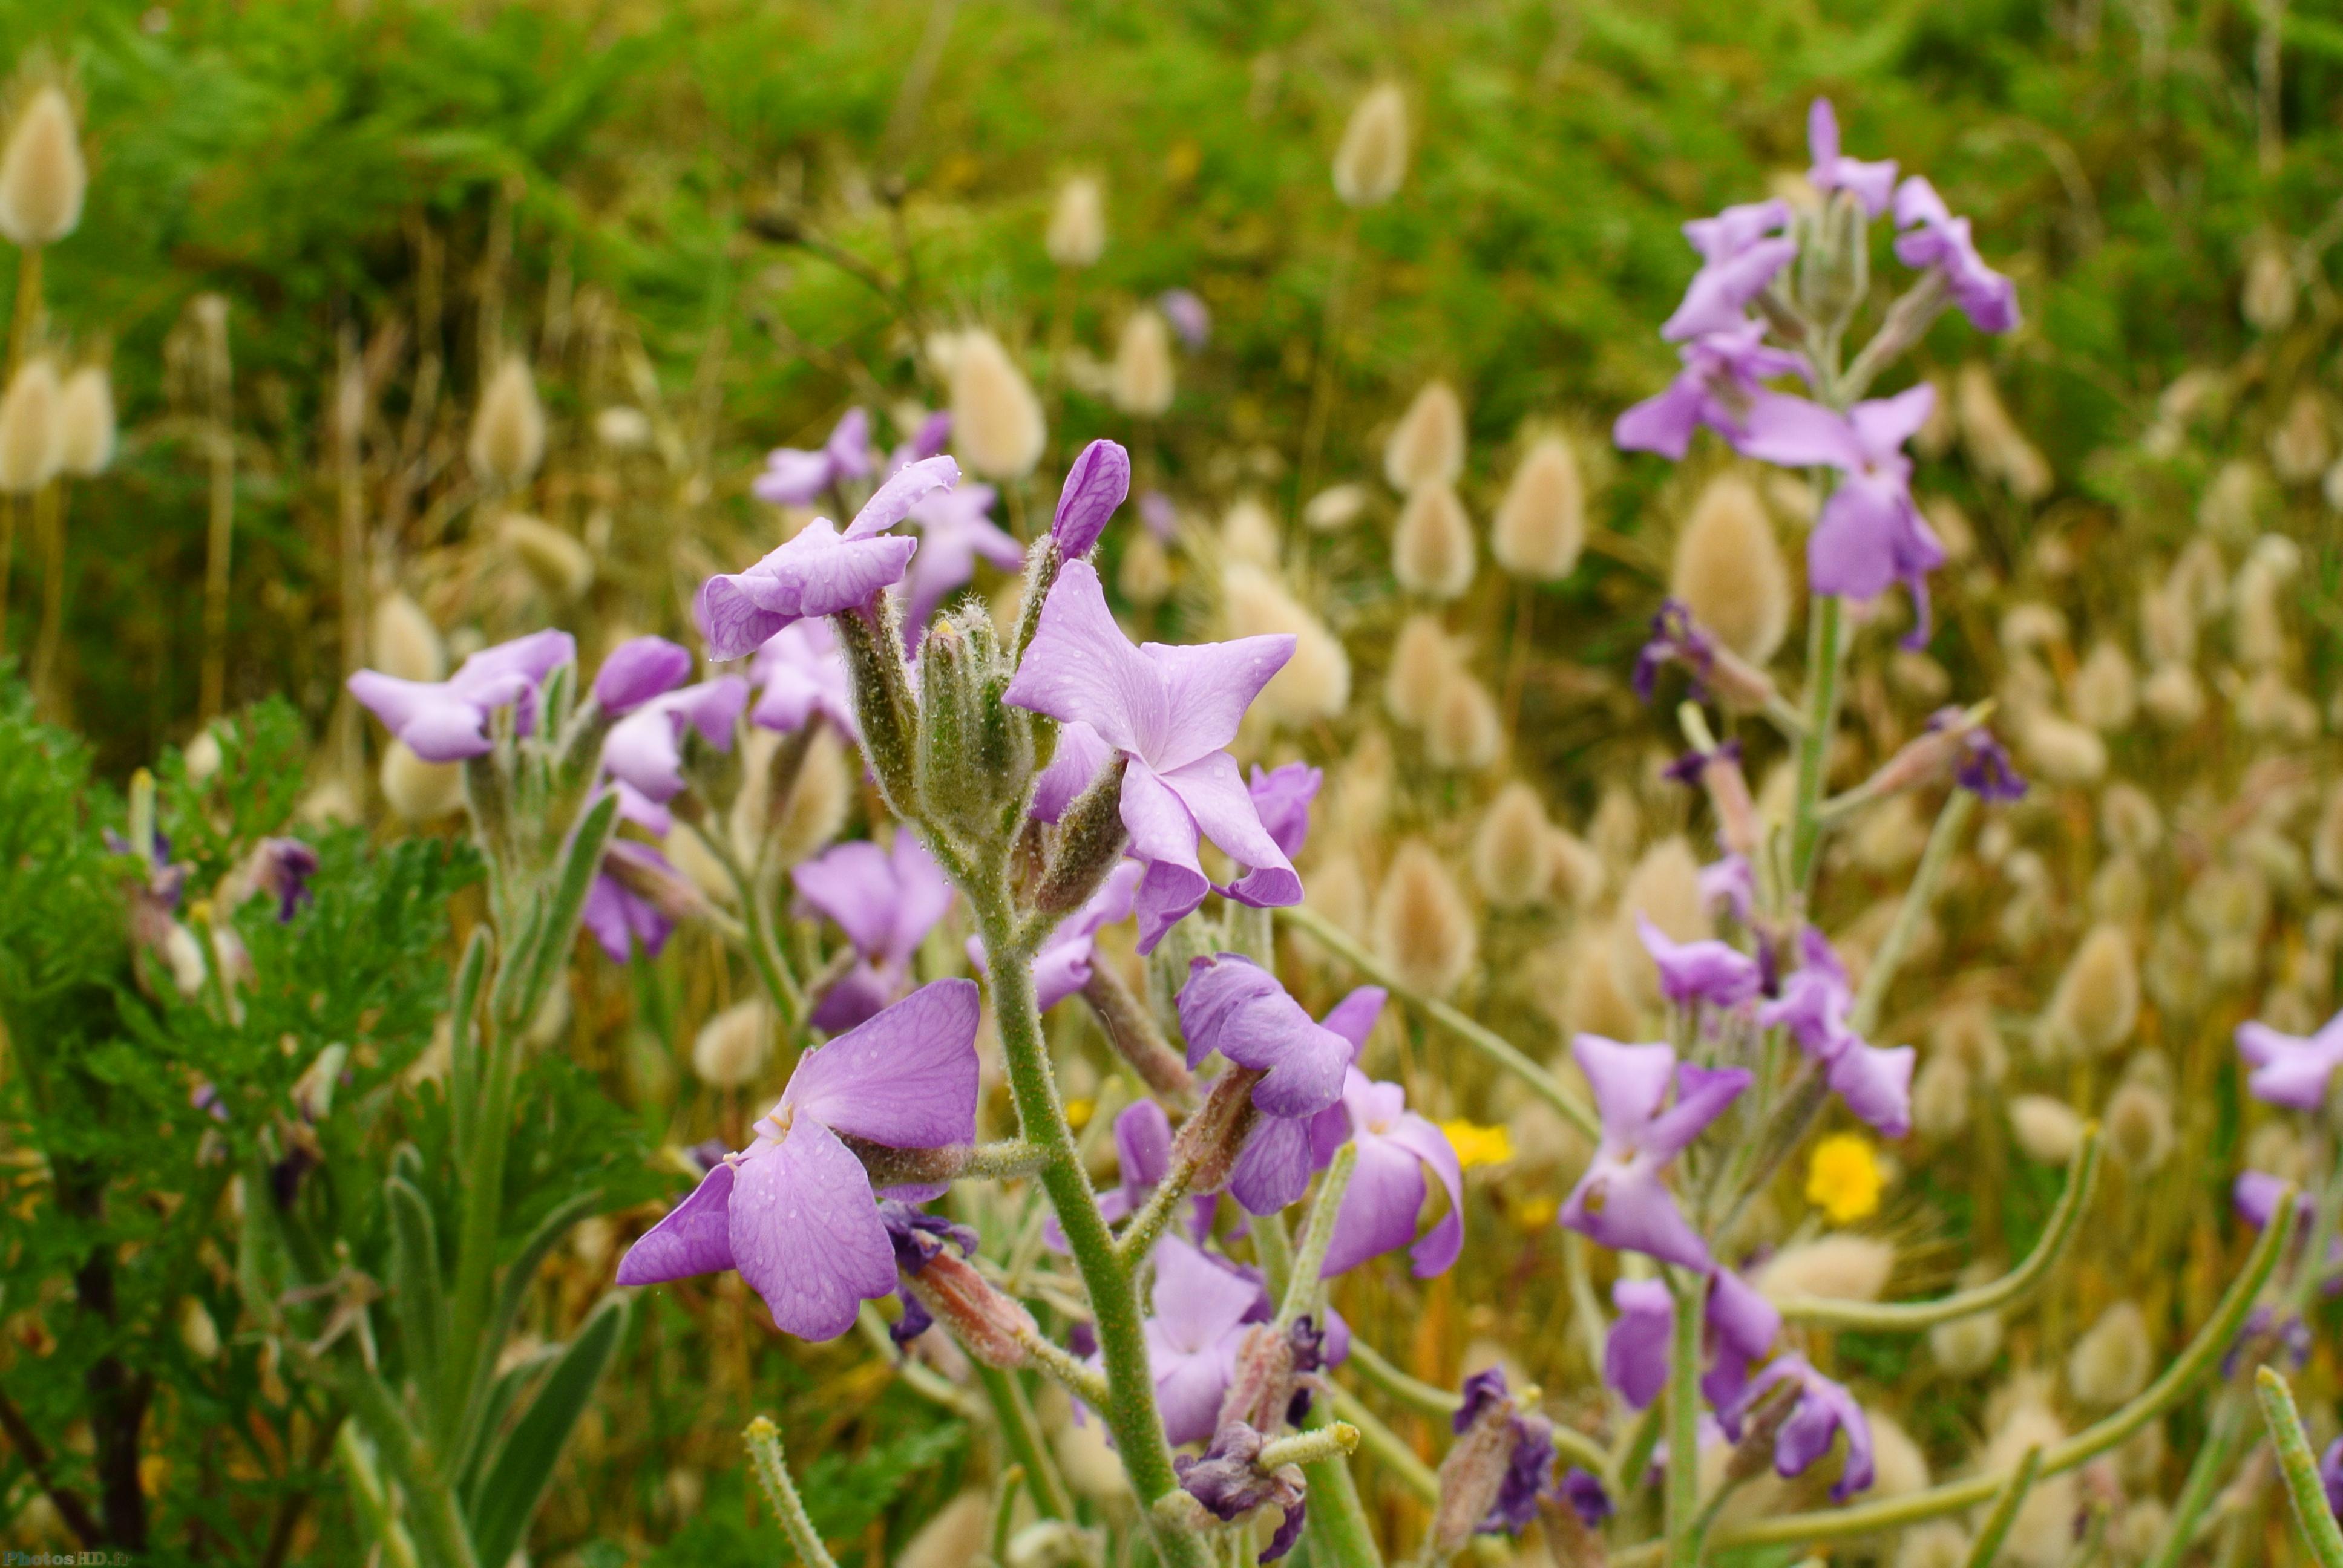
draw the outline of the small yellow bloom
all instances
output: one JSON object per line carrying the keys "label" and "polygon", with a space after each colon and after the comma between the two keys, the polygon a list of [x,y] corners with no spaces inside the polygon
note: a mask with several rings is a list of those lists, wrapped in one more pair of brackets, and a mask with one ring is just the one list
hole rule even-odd
{"label": "small yellow bloom", "polygon": [[1885,1177],[1873,1145],[1861,1136],[1845,1133],[1829,1136],[1816,1145],[1811,1158],[1805,1192],[1808,1201],[1822,1208],[1835,1223],[1845,1224],[1877,1212]]}
{"label": "small yellow bloom", "polygon": [[1064,1107],[1069,1127],[1079,1131],[1085,1126],[1094,1113],[1095,1104],[1091,1099],[1082,1098],[1069,1101]]}
{"label": "small yellow bloom", "polygon": [[1559,1202],[1551,1197],[1541,1196],[1525,1201],[1516,1211],[1518,1221],[1525,1231],[1537,1231],[1551,1224],[1558,1213]]}
{"label": "small yellow bloom", "polygon": [[1513,1155],[1508,1130],[1501,1125],[1481,1125],[1462,1118],[1441,1122],[1441,1130],[1450,1141],[1457,1155],[1461,1168],[1468,1171],[1477,1166],[1500,1164],[1510,1161]]}

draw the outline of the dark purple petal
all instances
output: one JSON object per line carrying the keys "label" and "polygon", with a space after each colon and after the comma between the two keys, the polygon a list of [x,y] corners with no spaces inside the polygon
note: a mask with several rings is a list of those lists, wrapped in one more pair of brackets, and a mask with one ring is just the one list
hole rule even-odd
{"label": "dark purple petal", "polygon": [[1088,554],[1111,518],[1128,494],[1131,471],[1128,450],[1110,439],[1093,440],[1076,458],[1066,477],[1050,531],[1062,556],[1070,559]]}

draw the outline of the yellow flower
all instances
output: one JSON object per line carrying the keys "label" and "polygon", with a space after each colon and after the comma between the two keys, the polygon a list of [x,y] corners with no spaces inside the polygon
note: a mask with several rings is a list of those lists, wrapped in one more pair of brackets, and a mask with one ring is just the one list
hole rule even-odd
{"label": "yellow flower", "polygon": [[1517,1219],[1523,1230],[1534,1232],[1541,1230],[1553,1222],[1558,1211],[1558,1202],[1551,1197],[1542,1196],[1525,1201],[1516,1211]]}
{"label": "yellow flower", "polygon": [[1094,1114],[1095,1105],[1093,1100],[1083,1098],[1068,1101],[1065,1106],[1065,1113],[1069,1126],[1075,1131],[1081,1131]]}
{"label": "yellow flower", "polygon": [[1441,1122],[1441,1130],[1453,1147],[1462,1169],[1470,1170],[1477,1166],[1500,1164],[1510,1161],[1513,1154],[1507,1129],[1501,1125],[1481,1125],[1462,1118]]}
{"label": "yellow flower", "polygon": [[1869,1216],[1877,1211],[1885,1177],[1872,1143],[1856,1134],[1834,1134],[1816,1145],[1811,1157],[1805,1191],[1808,1201],[1821,1207],[1834,1222],[1843,1224]]}

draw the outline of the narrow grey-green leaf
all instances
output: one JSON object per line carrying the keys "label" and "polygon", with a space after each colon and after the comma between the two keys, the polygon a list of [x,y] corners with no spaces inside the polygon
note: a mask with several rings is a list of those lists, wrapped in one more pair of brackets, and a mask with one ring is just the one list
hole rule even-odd
{"label": "narrow grey-green leaf", "polygon": [[472,1533],[478,1560],[484,1563],[505,1563],[522,1542],[529,1520],[543,1496],[561,1452],[617,1347],[628,1317],[628,1299],[617,1293],[605,1299],[566,1348],[498,1447],[478,1489],[471,1513]]}
{"label": "narrow grey-green leaf", "polygon": [[402,1174],[392,1176],[385,1185],[393,1240],[391,1278],[393,1302],[410,1377],[430,1402],[437,1388],[446,1327],[446,1308],[436,1226],[428,1206],[419,1190]]}

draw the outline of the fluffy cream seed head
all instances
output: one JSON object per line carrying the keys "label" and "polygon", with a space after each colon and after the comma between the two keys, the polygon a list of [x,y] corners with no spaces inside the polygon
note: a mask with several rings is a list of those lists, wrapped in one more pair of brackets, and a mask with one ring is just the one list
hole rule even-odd
{"label": "fluffy cream seed head", "polygon": [[65,92],[55,85],[43,85],[30,96],[11,128],[4,150],[0,150],[0,235],[22,247],[51,245],[73,233],[81,216],[88,176],[73,107]]}
{"label": "fluffy cream seed head", "polygon": [[704,1023],[694,1040],[692,1053],[693,1072],[704,1082],[717,1089],[737,1089],[750,1083],[761,1073],[770,1055],[772,1025],[771,1007],[761,998],[752,998],[719,1011]]}
{"label": "fluffy cream seed head", "polygon": [[437,820],[459,809],[463,801],[462,769],[459,763],[434,763],[417,757],[403,741],[392,740],[384,751],[378,778],[383,797],[394,813],[407,823],[421,824]]}
{"label": "fluffy cream seed head", "polygon": [[1746,477],[1730,473],[1718,476],[1704,486],[1675,545],[1670,572],[1670,593],[1688,606],[1695,618],[1731,649],[1754,664],[1763,665],[1778,650],[1789,625],[1792,596],[1789,573],[1761,498]]}
{"label": "fluffy cream seed head", "polygon": [[1957,1057],[1933,1051],[1920,1067],[1911,1086],[1912,1121],[1915,1131],[1926,1141],[1945,1141],[1956,1136],[1966,1129],[1970,1120],[1972,1083],[1969,1069]]}
{"label": "fluffy cream seed head", "polygon": [[2056,479],[2047,461],[2017,428],[1998,395],[1988,368],[1974,361],[1962,368],[1956,379],[1954,401],[1962,436],[1973,462],[1983,471],[1999,480],[2018,500],[2032,503],[2047,496]]}
{"label": "fluffy cream seed head", "polygon": [[1759,1270],[1752,1282],[1770,1300],[1777,1302],[1805,1296],[1865,1302],[1879,1300],[1894,1269],[1893,1247],[1875,1238],[1848,1231],[1835,1231],[1781,1249]]}
{"label": "fluffy cream seed head", "polygon": [[1437,378],[1423,385],[1386,438],[1383,457],[1385,477],[1394,490],[1409,495],[1428,485],[1452,486],[1462,474],[1466,456],[1466,436],[1463,406],[1452,385]]}
{"label": "fluffy cream seed head", "polygon": [[74,371],[63,383],[58,409],[59,461],[63,471],[79,477],[96,477],[111,464],[116,443],[116,419],[109,377],[102,365],[85,365]]}
{"label": "fluffy cream seed head", "polygon": [[[826,725],[809,744],[789,800],[774,829],[775,856],[780,864],[792,865],[816,853],[834,840],[843,829],[853,800],[859,769],[850,774],[844,748],[833,728]],[[750,728],[749,739],[771,732]],[[744,763],[755,754],[744,747]]]}
{"label": "fluffy cream seed head", "polygon": [[2105,733],[2116,733],[2129,728],[2138,709],[2138,682],[2130,660],[2112,640],[2097,643],[2077,671],[2070,702],[2077,720]]}
{"label": "fluffy cream seed head", "polygon": [[1251,710],[1275,726],[1298,729],[1336,716],[1347,706],[1351,689],[1351,667],[1342,642],[1271,573],[1245,561],[1232,562],[1223,572],[1223,616],[1229,638],[1282,633],[1295,637],[1294,654],[1261,692]]}
{"label": "fluffy cream seed head", "polygon": [[2270,432],[2267,445],[2273,472],[2282,483],[2305,486],[2322,477],[2333,455],[2328,414],[2316,392],[2306,389],[2297,392],[2279,424]]}
{"label": "fluffy cream seed head", "polygon": [[200,1362],[209,1362],[216,1358],[221,1349],[221,1342],[216,1324],[202,1300],[193,1294],[183,1298],[180,1303],[177,1322],[180,1342],[195,1359]]}
{"label": "fluffy cream seed head", "polygon": [[502,546],[549,597],[565,603],[579,598],[593,583],[596,568],[591,552],[565,530],[535,517],[514,514],[503,518],[498,527]]}
{"label": "fluffy cream seed head", "polygon": [[1471,521],[1455,492],[1444,484],[1430,483],[1411,493],[1400,515],[1392,543],[1393,575],[1404,590],[1443,602],[1459,598],[1471,587],[1476,562],[1476,551]]}
{"label": "fluffy cream seed head", "polygon": [[2049,783],[2066,786],[2083,786],[2097,782],[2108,766],[2106,744],[2094,730],[2038,707],[2026,713],[2017,722],[2017,738],[2022,754],[2034,771]]}
{"label": "fluffy cream seed head", "polygon": [[2063,1165],[2070,1161],[2081,1139],[2082,1118],[2063,1101],[2040,1094],[2016,1096],[2008,1104],[2008,1116],[2016,1142],[2028,1158],[2045,1164]]}
{"label": "fluffy cream seed head", "polygon": [[2139,972],[2129,937],[2116,926],[2103,923],[2093,928],[2073,955],[2056,987],[2047,1011],[2047,1022],[2061,1045],[2095,1055],[2103,1055],[2127,1042],[2137,1024],[2141,1000]]}
{"label": "fluffy cream seed head", "polygon": [[990,480],[1014,480],[1032,472],[1046,443],[1046,425],[1041,406],[1029,381],[994,334],[976,327],[957,336],[949,375],[953,450],[974,474]]}
{"label": "fluffy cream seed head", "polygon": [[2282,331],[2294,318],[2299,288],[2283,239],[2266,234],[2255,241],[2247,259],[2239,307],[2247,323],[2262,333]]}
{"label": "fluffy cream seed head", "polygon": [[1492,552],[1503,568],[1515,577],[1534,581],[1556,581],[1570,575],[1583,552],[1586,528],[1584,484],[1574,450],[1564,437],[1550,435],[1534,441],[1517,467],[1493,519],[1491,540]]}
{"label": "fluffy cream seed head", "polygon": [[1475,879],[1489,905],[1503,909],[1517,909],[1541,901],[1548,895],[1554,880],[1551,847],[1554,831],[1534,788],[1517,779],[1506,785],[1483,816],[1473,842],[1472,861]]}
{"label": "fluffy cream seed head", "polygon": [[1966,1568],[1972,1547],[1967,1534],[1956,1524],[1940,1519],[1904,1532],[1898,1541],[1892,1568]]}
{"label": "fluffy cream seed head", "polygon": [[437,628],[424,610],[407,594],[395,590],[377,598],[372,612],[369,648],[372,667],[387,674],[410,681],[433,682],[445,678],[448,666],[447,648]]}
{"label": "fluffy cream seed head", "polygon": [[1117,568],[1116,585],[1123,598],[1142,609],[1161,603],[1170,593],[1172,587],[1172,565],[1168,553],[1153,534],[1141,529],[1127,536]]}
{"label": "fluffy cream seed head", "polygon": [[2104,1118],[2110,1153],[2136,1176],[2146,1177],[2161,1168],[2173,1151],[2176,1137],[2170,1096],[2150,1083],[2135,1081],[2120,1085],[2107,1105]]}
{"label": "fluffy cream seed head", "polygon": [[2067,1382],[2077,1402],[2088,1409],[2105,1410],[2122,1405],[2141,1392],[2151,1374],[2155,1361],[2154,1339],[2142,1309],[2133,1301],[2121,1301],[2112,1304],[2076,1342],[2067,1360]]}
{"label": "fluffy cream seed head", "polygon": [[2184,664],[2165,664],[2153,670],[2142,689],[2142,703],[2150,717],[2165,728],[2177,729],[2191,727],[2202,717],[2207,701],[2203,686],[2193,669]]}
{"label": "fluffy cream seed head", "polygon": [[1421,729],[1430,721],[1442,689],[1458,661],[1458,655],[1437,618],[1427,613],[1417,613],[1404,621],[1394,642],[1383,688],[1384,709],[1397,723],[1411,729]]}
{"label": "fluffy cream seed head", "polygon": [[1503,748],[1503,724],[1494,699],[1482,683],[1461,668],[1453,668],[1439,689],[1425,731],[1427,756],[1435,767],[1454,771],[1478,771],[1495,764]]}
{"label": "fluffy cream seed head", "polygon": [[1059,187],[1047,230],[1045,246],[1051,260],[1061,267],[1086,268],[1095,264],[1101,256],[1107,241],[1103,184],[1094,176],[1075,176],[1065,180]]}
{"label": "fluffy cream seed head", "polygon": [[1410,154],[1410,136],[1406,101],[1399,85],[1386,83],[1371,90],[1353,109],[1332,164],[1333,185],[1339,198],[1348,206],[1362,207],[1378,205],[1394,196],[1405,179]]}
{"label": "fluffy cream seed head", "polygon": [[1699,866],[1688,841],[1679,834],[1654,844],[1636,861],[1622,885],[1616,918],[1610,922],[1609,947],[1614,980],[1619,993],[1641,1007],[1655,1004],[1659,995],[1656,966],[1642,940],[1635,917],[1643,914],[1673,940],[1688,941],[1710,937],[1715,933],[1699,885]]}
{"label": "fluffy cream seed head", "polygon": [[1151,307],[1141,307],[1126,318],[1119,339],[1110,386],[1111,402],[1122,412],[1142,417],[1157,417],[1170,410],[1175,394],[1175,370],[1169,327],[1161,314]]}
{"label": "fluffy cream seed head", "polygon": [[1374,903],[1373,922],[1376,949],[1409,987],[1437,997],[1452,990],[1470,970],[1474,957],[1475,933],[1472,914],[1446,866],[1423,839],[1408,839],[1394,854]]}
{"label": "fluffy cream seed head", "polygon": [[0,399],[0,491],[22,495],[38,490],[61,470],[63,450],[60,407],[62,390],[54,362],[44,355],[27,359],[14,375]]}
{"label": "fluffy cream seed head", "polygon": [[1989,1368],[1999,1355],[2004,1337],[2003,1322],[1997,1314],[1988,1312],[1940,1323],[1929,1329],[1928,1341],[1931,1356],[1940,1369],[1956,1377],[1973,1377]]}
{"label": "fluffy cream seed head", "polygon": [[1261,499],[1248,495],[1234,502],[1222,520],[1220,540],[1222,554],[1232,561],[1247,563],[1273,571],[1281,566],[1282,551],[1282,530],[1275,516]]}
{"label": "fluffy cream seed head", "polygon": [[503,357],[483,390],[474,420],[468,448],[471,464],[482,477],[504,487],[517,487],[529,480],[543,459],[547,437],[546,419],[528,360],[516,353]]}

